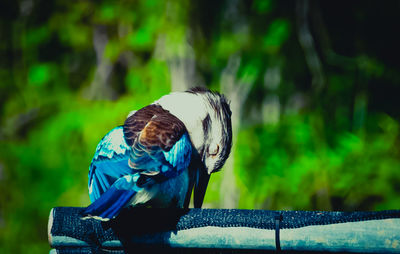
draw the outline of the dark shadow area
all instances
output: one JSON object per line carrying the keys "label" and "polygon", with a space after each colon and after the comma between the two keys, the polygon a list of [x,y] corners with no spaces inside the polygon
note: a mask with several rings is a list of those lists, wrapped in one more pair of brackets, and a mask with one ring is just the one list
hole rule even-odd
{"label": "dark shadow area", "polygon": [[115,219],[108,222],[103,222],[103,229],[111,228],[117,236],[131,235],[135,235],[152,234],[160,232],[171,231],[176,231],[176,226],[181,217],[189,212],[189,209],[167,208],[169,209],[159,208],[125,208]]}
{"label": "dark shadow area", "polygon": [[[157,208],[125,208],[115,219],[108,222],[103,222],[102,225],[105,230],[111,229],[121,242],[126,253],[135,253],[154,252],[163,253],[172,251],[176,253],[174,249],[167,247],[167,242],[171,234],[172,233],[177,231],[177,224],[182,216],[188,213],[189,209],[167,208],[169,209]],[[140,243],[131,239],[140,236]],[[160,243],[155,245],[154,242]]]}

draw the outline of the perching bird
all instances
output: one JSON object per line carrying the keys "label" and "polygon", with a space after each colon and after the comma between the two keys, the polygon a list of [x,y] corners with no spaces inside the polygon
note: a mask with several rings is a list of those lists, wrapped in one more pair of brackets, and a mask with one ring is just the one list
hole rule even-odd
{"label": "perching bird", "polygon": [[232,143],[231,112],[227,101],[223,95],[203,88],[194,88],[184,92],[175,92],[164,96],[150,105],[130,114],[123,125],[112,130],[100,141],[89,169],[89,193],[92,204],[85,209],[82,214],[83,218],[95,218],[103,220],[108,220],[116,217],[124,207],[130,206],[163,207],[188,207],[193,187],[194,187],[194,207],[201,207],[209,180],[210,174],[221,169],[229,155]]}

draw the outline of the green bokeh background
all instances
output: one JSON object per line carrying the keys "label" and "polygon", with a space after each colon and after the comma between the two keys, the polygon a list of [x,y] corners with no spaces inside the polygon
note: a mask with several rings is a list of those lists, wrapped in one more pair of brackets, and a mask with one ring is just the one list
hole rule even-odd
{"label": "green bokeh background", "polygon": [[227,94],[233,106],[235,142],[230,161],[223,171],[212,176],[205,200],[205,207],[222,208],[312,210],[371,210],[398,209],[400,202],[400,71],[400,55],[398,34],[400,1],[278,1],[274,0],[234,1],[163,1],[159,0],[127,1],[51,1],[19,0],[1,2],[0,11],[0,253],[43,253],[49,250],[47,239],[47,221],[50,208],[57,206],[85,206],[89,204],[87,189],[87,170],[98,141],[112,128],[123,123],[129,111],[141,108],[171,91],[202,85]]}

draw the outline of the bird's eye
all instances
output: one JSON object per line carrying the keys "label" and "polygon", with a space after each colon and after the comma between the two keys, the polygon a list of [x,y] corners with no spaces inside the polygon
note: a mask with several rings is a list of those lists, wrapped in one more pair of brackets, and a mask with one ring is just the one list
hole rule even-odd
{"label": "bird's eye", "polygon": [[219,150],[219,145],[217,144],[213,144],[215,145],[211,145],[209,148],[209,152],[208,150],[209,155],[214,156],[218,154]]}

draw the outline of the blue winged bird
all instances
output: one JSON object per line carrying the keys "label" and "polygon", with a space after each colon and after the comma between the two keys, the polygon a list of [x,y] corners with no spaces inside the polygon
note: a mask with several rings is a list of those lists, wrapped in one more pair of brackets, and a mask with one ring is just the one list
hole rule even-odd
{"label": "blue winged bird", "polygon": [[129,115],[124,124],[111,130],[99,143],[89,169],[89,177],[88,186],[91,203],[82,213],[83,218],[94,218],[102,220],[108,220],[116,217],[124,207],[131,206],[162,207],[188,207],[193,189],[194,207],[201,207],[211,173],[215,172],[221,169],[229,155],[232,143],[231,112],[226,98],[222,95],[204,88],[194,88],[184,92],[176,92],[168,94],[151,104]]}

